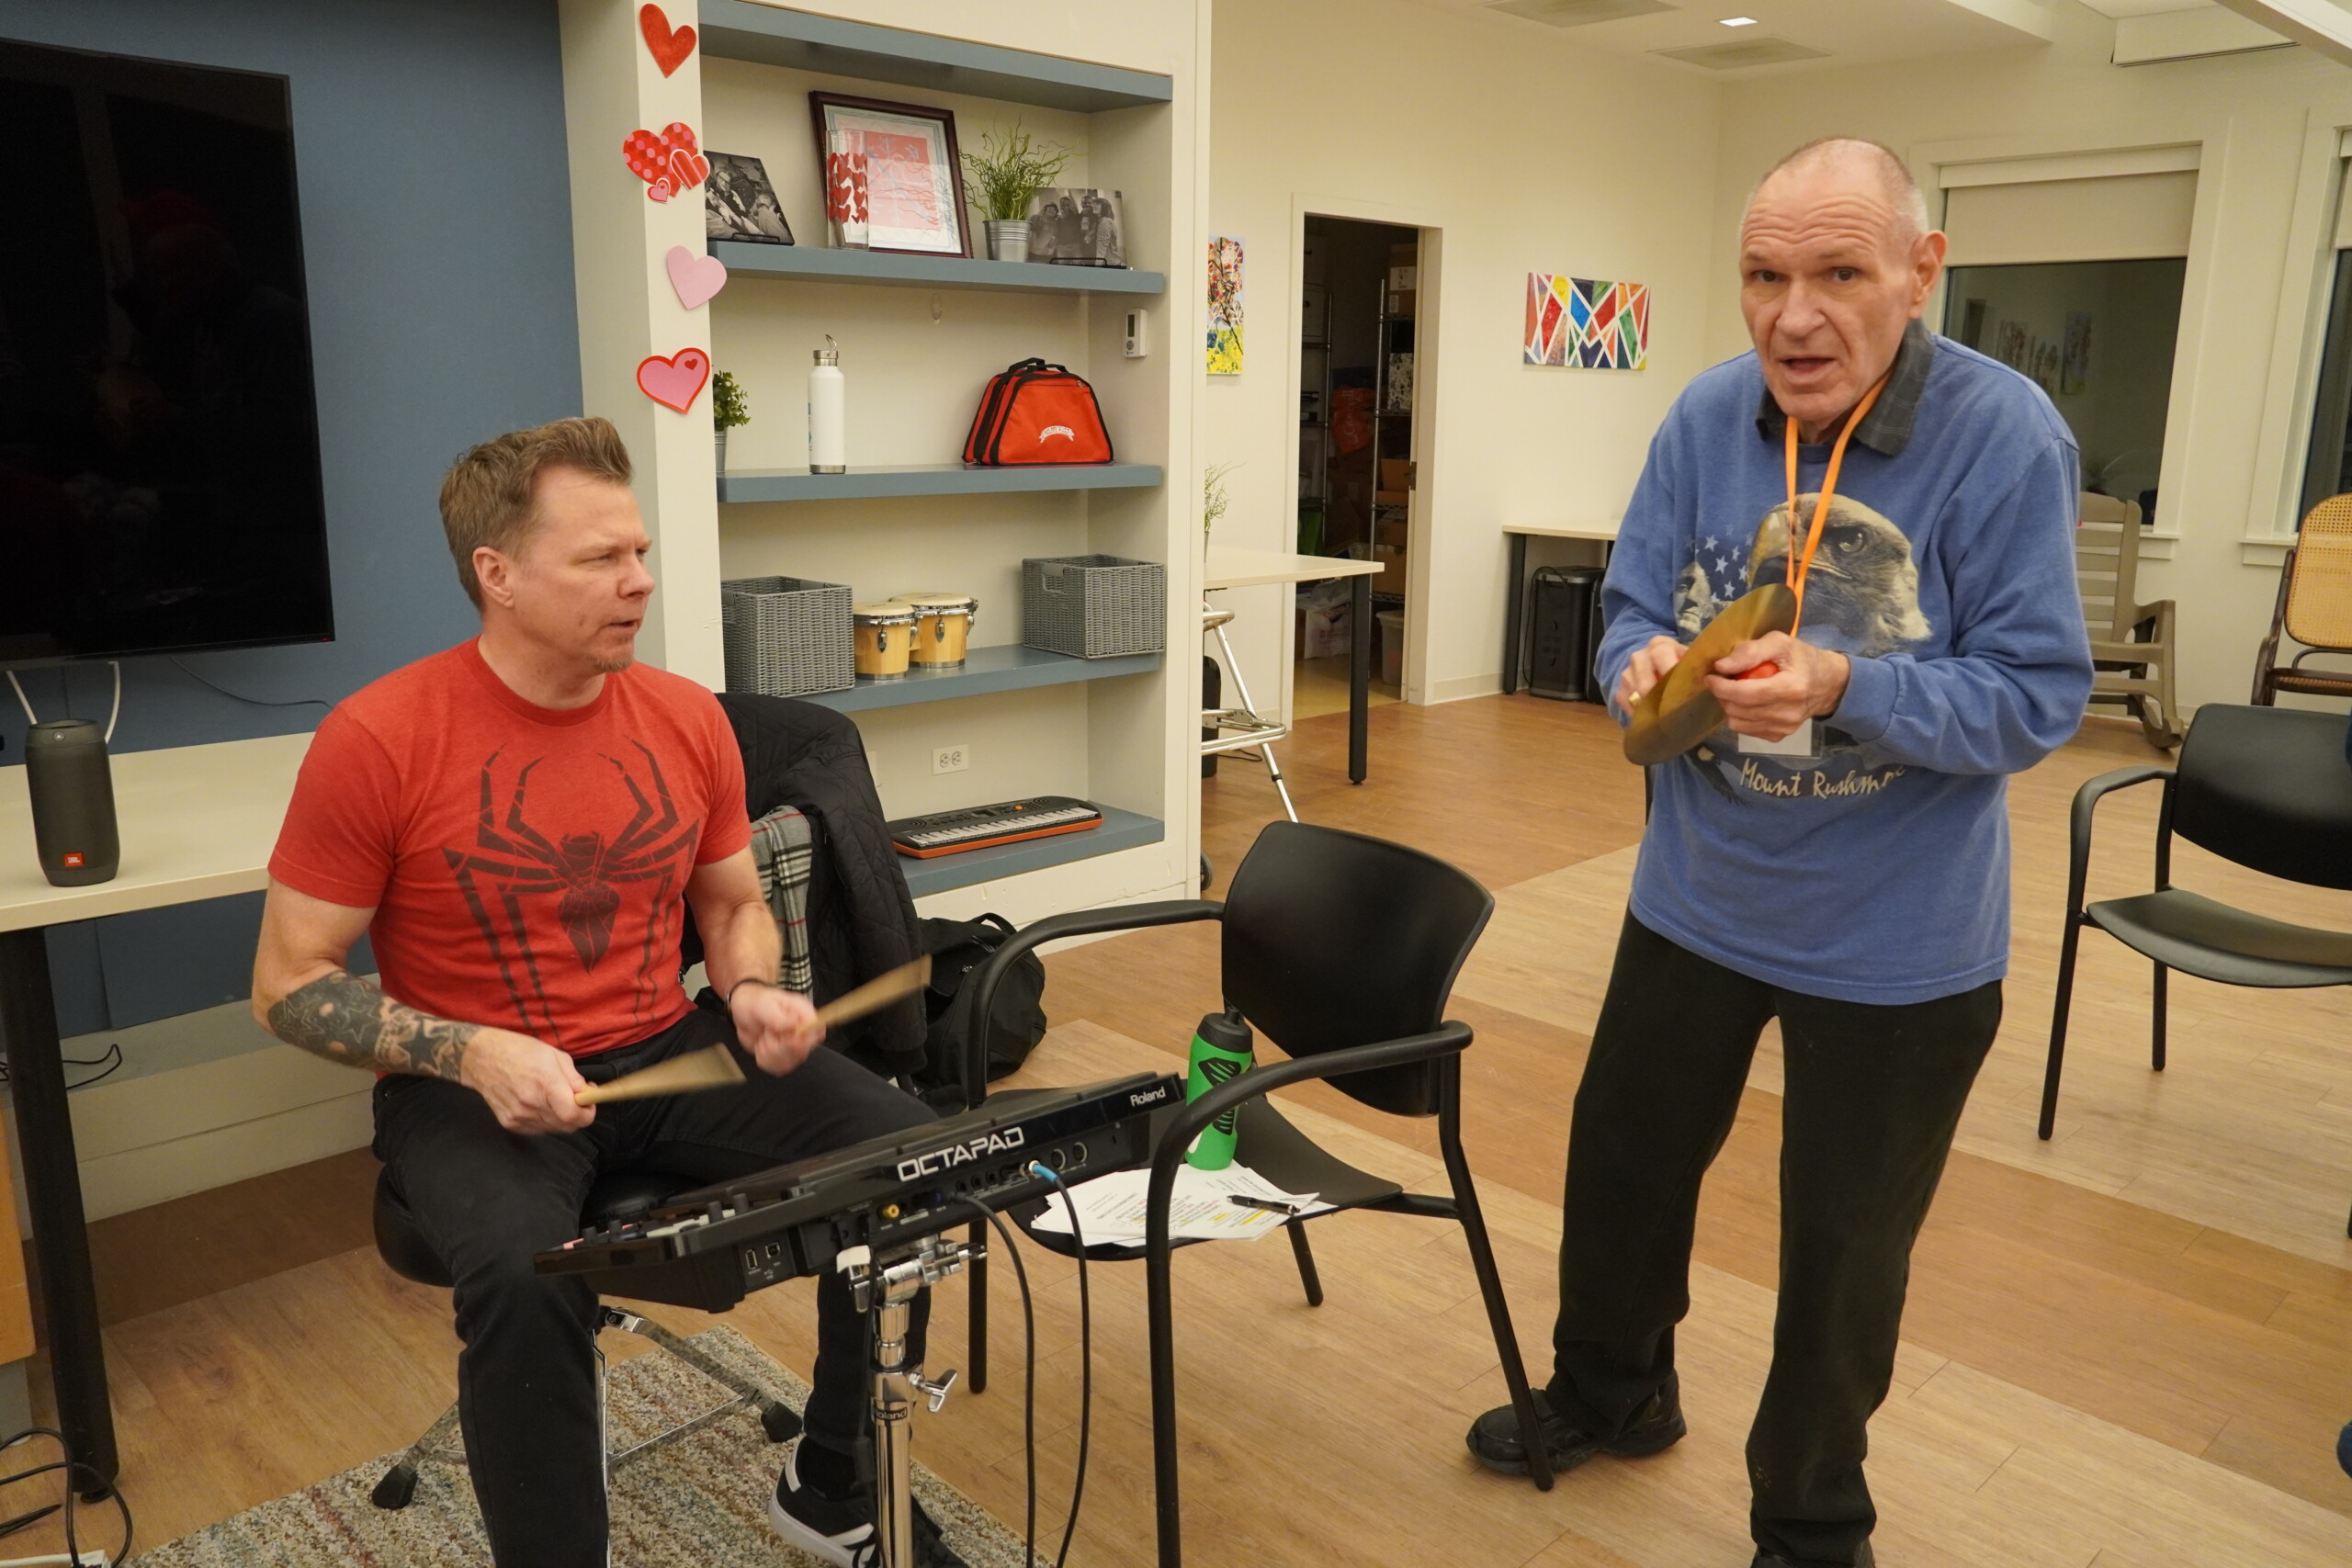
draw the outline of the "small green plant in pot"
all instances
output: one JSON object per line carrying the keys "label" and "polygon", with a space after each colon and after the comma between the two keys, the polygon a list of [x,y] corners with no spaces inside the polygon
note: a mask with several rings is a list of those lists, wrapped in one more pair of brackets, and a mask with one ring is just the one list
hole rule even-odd
{"label": "small green plant in pot", "polygon": [[1038,192],[1051,186],[1073,155],[1070,150],[1035,141],[1017,121],[1001,134],[983,132],[978,151],[961,154],[967,178],[975,188],[985,218],[992,259],[1018,262],[1027,260],[1029,208]]}
{"label": "small green plant in pot", "polygon": [[1225,489],[1225,479],[1239,464],[1211,465],[1204,470],[1204,498],[1203,513],[1205,535],[1213,531],[1216,523],[1229,508],[1229,499]]}
{"label": "small green plant in pot", "polygon": [[749,423],[748,401],[739,382],[729,372],[720,370],[714,377],[712,386],[712,412],[714,426],[717,471],[723,476],[726,471],[727,437],[729,430]]}

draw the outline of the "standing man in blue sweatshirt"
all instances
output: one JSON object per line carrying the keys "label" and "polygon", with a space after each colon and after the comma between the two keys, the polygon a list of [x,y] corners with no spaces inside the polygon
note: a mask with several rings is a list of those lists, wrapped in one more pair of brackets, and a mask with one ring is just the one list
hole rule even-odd
{"label": "standing man in blue sweatshirt", "polygon": [[[1756,1568],[1870,1564],[1875,1513],[1863,1475],[1867,1423],[1890,1386],[1910,1258],[1973,1082],[1999,1025],[2010,903],[2005,784],[2075,732],[2092,677],[2072,557],[2079,457],[2065,424],[2030,380],[1923,326],[1946,248],[1905,164],[1877,143],[1834,138],[1793,152],[1756,189],[1741,226],[1742,306],[1755,351],[1697,377],[1668,414],[1625,514],[1604,588],[1603,672],[1622,716],[1679,660],[1695,632],[1753,585],[1781,581],[1822,513],[1799,630],[1741,643],[1707,677],[1726,723],[1709,741],[1654,771],[1655,798],[1611,977],[1575,1105],[1566,1190],[1555,1375],[1538,1399],[1551,1466],[1657,1454],[1684,1435],[1674,1359],[1701,1179],[1731,1129],[1760,1030],[1777,1016],[1785,1049],[1781,1277],[1772,1366],[1747,1445]],[[1529,1464],[1508,1405],[1474,1423],[1469,1447],[1490,1469],[1523,1474]]]}

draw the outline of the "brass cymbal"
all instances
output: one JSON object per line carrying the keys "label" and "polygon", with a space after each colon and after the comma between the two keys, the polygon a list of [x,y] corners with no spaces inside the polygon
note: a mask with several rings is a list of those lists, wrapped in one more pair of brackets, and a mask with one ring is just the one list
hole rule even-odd
{"label": "brass cymbal", "polygon": [[1769,583],[1753,590],[1724,609],[1697,637],[1679,662],[1637,703],[1623,741],[1627,761],[1645,766],[1666,761],[1699,745],[1723,725],[1722,705],[1705,686],[1703,677],[1738,645],[1775,631],[1788,632],[1796,622],[1797,601],[1791,590],[1781,583]]}

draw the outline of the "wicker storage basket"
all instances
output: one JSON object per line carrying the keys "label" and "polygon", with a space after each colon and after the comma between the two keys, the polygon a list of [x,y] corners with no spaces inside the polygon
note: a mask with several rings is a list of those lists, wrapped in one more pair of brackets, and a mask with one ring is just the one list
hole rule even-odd
{"label": "wicker storage basket", "polygon": [[1025,558],[1023,563],[1023,641],[1026,646],[1089,659],[1163,651],[1165,645],[1167,578],[1163,565],[1105,555]]}
{"label": "wicker storage basket", "polygon": [[848,689],[855,683],[851,587],[785,576],[727,580],[721,582],[726,683],[729,692],[796,696]]}

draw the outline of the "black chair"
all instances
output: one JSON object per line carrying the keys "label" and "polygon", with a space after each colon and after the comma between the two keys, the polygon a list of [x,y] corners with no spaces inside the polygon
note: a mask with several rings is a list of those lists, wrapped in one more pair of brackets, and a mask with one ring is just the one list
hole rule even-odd
{"label": "black chair", "polygon": [[[2280,988],[2352,985],[2352,933],[2295,925],[2237,908],[2171,885],[2170,851],[2175,835],[2248,869],[2307,886],[2352,890],[2352,769],[2346,762],[2345,715],[2274,707],[2207,705],[2199,708],[2173,770],[2143,765],[2111,772],[2083,784],[2073,802],[2068,905],[2039,1127],[2041,1139],[2052,1137],[2079,937],[2086,924],[2101,929],[2154,962],[2152,1066],[2160,1072],[2165,1066],[2166,977],[2171,968],[2230,986]],[[2097,804],[2111,791],[2159,780],[2164,791],[2154,849],[2154,891],[2085,906],[2085,885]]]}
{"label": "black chair", "polygon": [[[742,1407],[755,1408],[770,1441],[782,1443],[800,1431],[800,1417],[769,1393],[654,1322],[608,1305],[600,1305],[600,1328],[616,1328],[645,1338],[729,1391],[731,1397],[710,1410],[605,1459],[606,1476],[656,1449],[697,1432]],[[421,1283],[447,1289],[454,1282],[386,1175],[379,1174],[373,1204],[373,1228],[379,1257],[398,1275]],[[582,1209],[582,1226],[606,1227],[645,1215],[674,1196],[706,1183],[673,1175],[625,1171],[599,1178]],[[377,1508],[401,1510],[411,1502],[423,1462],[464,1463],[463,1449],[451,1439],[459,1414],[453,1404],[387,1472],[370,1495]],[[599,1410],[603,1408],[602,1354],[599,1350]]]}
{"label": "black chair", "polygon": [[[1256,1027],[1261,1065],[1157,1119],[1147,1245],[1159,1563],[1175,1568],[1181,1559],[1168,1204],[1178,1165],[1196,1134],[1215,1117],[1238,1109],[1238,1160],[1289,1191],[1316,1191],[1338,1212],[1356,1207],[1449,1220],[1462,1224],[1536,1485],[1552,1486],[1525,1373],[1461,1139],[1461,1054],[1474,1040],[1469,1026],[1442,1019],[1452,985],[1492,913],[1493,898],[1463,872],[1415,850],[1351,832],[1281,821],[1267,826],[1235,874],[1226,900],[1147,903],[1053,917],[1031,925],[999,948],[974,983],[972,1051],[962,1070],[967,1100],[985,1094],[984,1021],[998,980],[1021,954],[1055,939],[1209,919],[1222,922],[1222,998]],[[1403,1117],[1436,1116],[1451,1194],[1425,1196],[1342,1162],[1313,1144],[1261,1096],[1308,1078],[1322,1078],[1367,1106]],[[1287,1225],[1309,1305],[1324,1300],[1303,1219]],[[985,1365],[986,1273],[976,1268],[971,1281],[971,1361]],[[1032,1233],[1040,1245],[1068,1251],[1069,1237]],[[1290,1060],[1264,1064],[1262,1045],[1277,1045]],[[1090,1258],[1122,1256],[1091,1247]]]}

